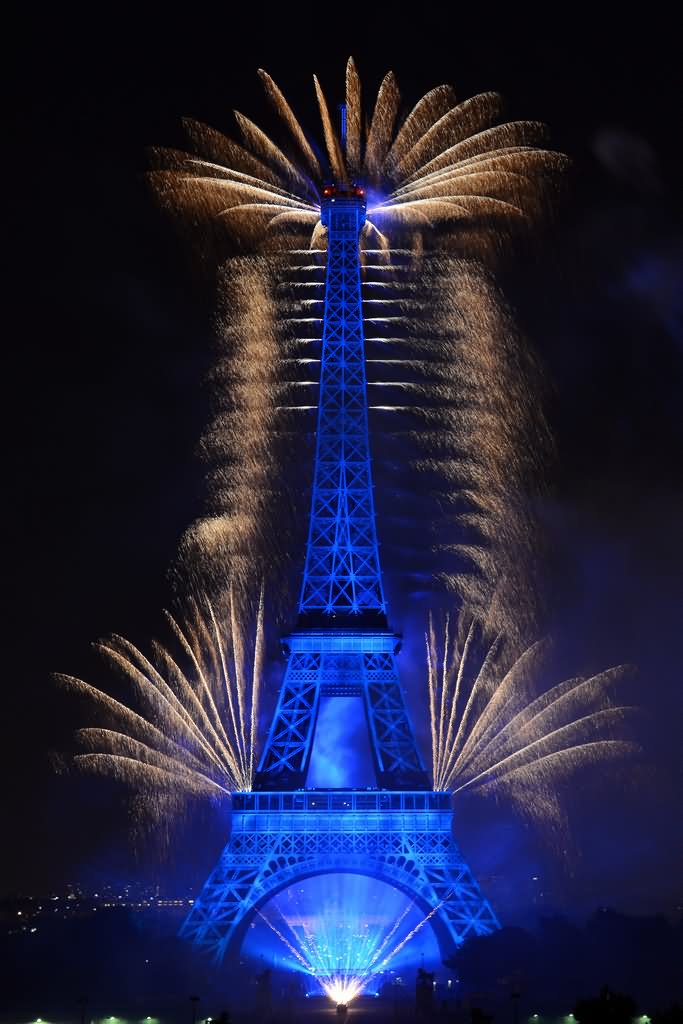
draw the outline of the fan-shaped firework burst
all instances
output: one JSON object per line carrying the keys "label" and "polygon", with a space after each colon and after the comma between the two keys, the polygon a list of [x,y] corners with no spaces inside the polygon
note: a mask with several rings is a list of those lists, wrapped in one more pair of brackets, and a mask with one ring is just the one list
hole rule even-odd
{"label": "fan-shaped firework burst", "polygon": [[541,683],[550,643],[544,639],[517,653],[508,650],[501,634],[491,637],[487,623],[463,610],[454,625],[447,615],[442,635],[438,636],[431,616],[426,637],[434,788],[460,794],[470,791],[503,795],[515,802],[522,812],[548,825],[562,825],[563,813],[558,800],[558,782],[582,766],[633,754],[639,747],[625,737],[625,727],[635,708],[614,702],[614,691],[629,674],[627,666],[616,666],[593,676],[571,678],[544,689]]}
{"label": "fan-shaped firework burst", "polygon": [[[491,92],[458,103],[450,85],[432,89],[405,115],[394,74],[384,77],[369,116],[364,116],[359,75],[351,59],[346,74],[346,138],[336,131],[320,81],[314,80],[323,144],[309,137],[276,83],[263,71],[258,72],[277,116],[280,137],[277,141],[241,113],[235,113],[239,143],[196,121],[183,122],[194,152],[155,150],[152,181],[164,204],[196,226],[221,226],[246,255],[229,266],[227,296],[219,320],[221,359],[214,375],[220,413],[208,431],[204,449],[211,461],[209,515],[190,530],[183,547],[185,568],[219,578],[226,560],[241,562],[246,552],[268,576],[270,594],[277,595],[287,574],[288,556],[303,558],[302,546],[292,543],[306,509],[305,493],[311,477],[283,459],[313,433],[319,368],[326,234],[319,220],[323,188],[328,181],[361,181],[368,195],[368,215],[361,239],[369,398],[375,451],[380,530],[387,554],[400,543],[401,575],[412,591],[424,589],[424,578],[438,579],[483,609],[496,591],[500,626],[519,635],[533,618],[530,558],[534,545],[534,523],[529,511],[529,489],[547,448],[548,433],[531,391],[537,391],[537,376],[492,280],[474,258],[491,262],[512,230],[536,221],[565,159],[542,148],[544,126],[528,120],[502,124],[502,99]],[[396,508],[419,500],[419,510],[395,523]],[[429,524],[416,539],[414,519]]]}
{"label": "fan-shaped firework burst", "polygon": [[253,777],[264,654],[262,594],[252,630],[247,628],[232,590],[221,608],[206,597],[191,602],[183,622],[166,613],[177,651],[154,641],[149,657],[124,638],[115,635],[94,645],[110,665],[120,673],[133,692],[130,704],[121,702],[108,693],[72,676],[56,675],[57,681],[91,701],[108,722],[108,727],[81,729],[77,736],[86,751],[75,756],[76,766],[125,781],[140,794],[139,809],[145,817],[168,827],[170,814],[180,811],[189,797],[221,799],[233,791],[250,790]]}
{"label": "fan-shaped firework burst", "polygon": [[501,96],[488,92],[458,103],[452,86],[440,85],[424,95],[405,117],[401,117],[401,97],[392,71],[382,81],[366,128],[362,110],[360,79],[351,58],[346,73],[346,139],[336,132],[320,82],[313,77],[325,149],[310,141],[279,87],[265,71],[258,71],[288,141],[282,147],[245,115],[234,112],[241,139],[239,143],[193,120],[183,122],[196,153],[157,151],[162,166],[153,178],[173,207],[220,218],[247,246],[262,243],[265,231],[272,237],[281,232],[307,234],[313,248],[326,237],[320,222],[320,203],[325,182],[363,181],[368,193],[368,218],[363,232],[366,244],[388,246],[391,230],[455,229],[460,225],[473,225],[479,234],[484,220],[497,229],[511,220],[534,221],[542,206],[541,179],[552,177],[564,160],[559,155],[538,148],[544,137],[544,126],[531,120],[500,124],[503,110]]}

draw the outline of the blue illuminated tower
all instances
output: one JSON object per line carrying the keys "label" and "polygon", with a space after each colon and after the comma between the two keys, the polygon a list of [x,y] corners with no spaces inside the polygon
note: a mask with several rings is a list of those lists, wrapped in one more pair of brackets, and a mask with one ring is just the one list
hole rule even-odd
{"label": "blue illuminated tower", "polygon": [[[471,934],[484,934],[497,927],[496,918],[453,839],[451,795],[432,791],[403,698],[396,663],[400,640],[388,627],[376,532],[368,427],[359,236],[365,217],[365,199],[361,188],[337,185],[326,188],[321,217],[328,234],[318,426],[311,512],[297,628],[282,641],[289,660],[252,794],[234,794],[231,838],[181,930],[220,959],[228,949],[236,950],[255,911],[286,886],[303,878],[332,871],[358,873],[378,878],[405,892],[427,913],[439,906],[431,922],[444,957]],[[353,695],[363,700],[378,788],[350,790],[305,789],[320,699]]]}

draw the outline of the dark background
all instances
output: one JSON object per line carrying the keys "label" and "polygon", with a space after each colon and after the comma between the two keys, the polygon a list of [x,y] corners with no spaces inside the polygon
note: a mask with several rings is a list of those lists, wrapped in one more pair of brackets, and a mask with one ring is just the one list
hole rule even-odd
{"label": "dark background", "polygon": [[[680,634],[683,500],[683,225],[680,192],[681,67],[675,27],[641,10],[638,23],[596,23],[568,7],[550,8],[541,20],[500,18],[487,7],[479,17],[418,5],[411,16],[368,8],[294,4],[234,16],[190,5],[176,18],[160,5],[134,17],[101,8],[81,17],[55,12],[7,26],[8,85],[4,88],[6,274],[5,331],[6,482],[5,589],[9,604],[4,681],[2,888],[35,891],[102,873],[200,881],[218,856],[225,827],[194,819],[181,830],[166,866],[144,851],[137,861],[127,842],[126,805],[113,787],[55,774],[51,752],[63,750],[82,715],[49,680],[54,669],[93,678],[89,641],[114,630],[142,643],[159,626],[159,609],[169,599],[165,573],[181,533],[201,509],[203,475],[193,452],[207,415],[208,397],[202,381],[210,360],[212,280],[194,265],[191,250],[157,208],[145,186],[146,146],[183,144],[178,118],[188,115],[230,132],[232,107],[269,124],[255,70],[262,65],[275,77],[307,124],[317,126],[311,75],[318,72],[332,102],[340,101],[345,61],[353,53],[369,96],[389,67],[395,69],[407,104],[441,81],[453,82],[461,98],[494,88],[507,97],[509,117],[547,121],[553,144],[574,162],[555,223],[531,246],[509,260],[500,279],[522,329],[546,365],[548,413],[558,446],[541,512],[549,534],[547,623],[559,637],[568,669],[592,671],[624,660],[638,665],[635,694],[643,709],[644,759],[608,781],[583,777],[567,796],[577,854],[569,863],[495,805],[465,807],[459,836],[477,871],[501,878],[523,903],[531,874],[550,880],[549,902],[567,911],[609,903],[629,911],[672,911],[683,903]],[[408,613],[399,607],[392,616],[400,629]]]}

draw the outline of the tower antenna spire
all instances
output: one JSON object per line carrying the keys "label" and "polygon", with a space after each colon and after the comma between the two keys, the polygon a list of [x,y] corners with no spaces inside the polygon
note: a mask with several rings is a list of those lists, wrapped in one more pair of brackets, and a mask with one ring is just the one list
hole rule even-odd
{"label": "tower antenna spire", "polygon": [[343,103],[338,105],[338,108],[340,116],[340,136],[342,147],[346,152],[347,132],[347,105]]}

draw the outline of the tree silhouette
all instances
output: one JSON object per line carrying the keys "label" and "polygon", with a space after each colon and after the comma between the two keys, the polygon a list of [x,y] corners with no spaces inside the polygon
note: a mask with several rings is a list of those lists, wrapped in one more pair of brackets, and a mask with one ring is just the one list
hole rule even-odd
{"label": "tree silhouette", "polygon": [[637,1005],[633,998],[625,994],[613,992],[606,985],[597,997],[579,1000],[576,1005],[573,1012],[576,1019],[580,1024],[630,1024],[636,1013]]}

